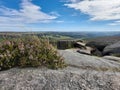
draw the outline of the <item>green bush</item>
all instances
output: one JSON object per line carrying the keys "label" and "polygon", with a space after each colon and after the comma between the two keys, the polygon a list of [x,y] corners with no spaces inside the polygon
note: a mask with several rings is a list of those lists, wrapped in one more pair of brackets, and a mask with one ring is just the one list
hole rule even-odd
{"label": "green bush", "polygon": [[65,64],[63,58],[57,54],[57,50],[50,44],[49,44],[48,40],[44,39],[39,39],[38,37],[34,36],[30,37],[26,37],[17,39],[9,40],[4,40],[4,41],[0,43],[0,66],[1,70],[8,69],[14,67],[35,67],[44,66],[52,69],[56,69],[65,67]]}

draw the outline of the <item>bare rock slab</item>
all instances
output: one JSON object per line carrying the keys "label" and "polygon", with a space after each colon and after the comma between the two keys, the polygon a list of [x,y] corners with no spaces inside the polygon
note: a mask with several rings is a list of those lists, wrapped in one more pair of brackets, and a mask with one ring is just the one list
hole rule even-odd
{"label": "bare rock slab", "polygon": [[93,71],[87,70],[75,69],[72,67],[68,67],[62,70],[58,70],[40,69],[31,69],[33,68],[25,69],[20,69],[16,68],[9,70],[0,72],[0,90],[120,90],[120,73],[107,72],[103,72]]}

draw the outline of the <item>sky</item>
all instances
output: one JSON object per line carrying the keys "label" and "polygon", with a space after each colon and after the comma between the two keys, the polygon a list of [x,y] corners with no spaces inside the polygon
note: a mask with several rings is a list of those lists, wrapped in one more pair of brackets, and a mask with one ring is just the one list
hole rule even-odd
{"label": "sky", "polygon": [[0,0],[0,31],[19,31],[23,32],[30,31],[63,31],[67,32],[78,31],[120,31],[120,0]]}

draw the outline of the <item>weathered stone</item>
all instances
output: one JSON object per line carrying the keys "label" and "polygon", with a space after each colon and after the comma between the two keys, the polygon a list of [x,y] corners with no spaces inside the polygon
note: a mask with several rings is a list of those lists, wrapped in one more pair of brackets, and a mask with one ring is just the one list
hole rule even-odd
{"label": "weathered stone", "polygon": [[120,90],[120,73],[106,72],[100,72],[96,71],[88,70],[75,69],[71,67],[67,67],[66,69],[62,70],[58,70],[40,69],[32,69],[34,68],[26,69],[20,69],[16,68],[6,71],[4,71],[0,72],[0,90]]}
{"label": "weathered stone", "polygon": [[57,48],[60,49],[66,49],[73,48],[74,47],[74,43],[77,41],[71,40],[59,40],[57,43]]}
{"label": "weathered stone", "polygon": [[105,56],[102,58],[106,59],[118,62],[120,63],[120,57],[112,56]]}
{"label": "weathered stone", "polygon": [[100,56],[102,56],[102,52],[97,49],[93,49],[92,51],[91,49],[91,55]]}
{"label": "weathered stone", "polygon": [[104,48],[103,54],[106,54],[104,55],[109,54],[120,54],[120,40],[119,42],[109,45]]}
{"label": "weathered stone", "polygon": [[92,38],[87,40],[87,44],[85,45],[96,48],[100,51],[104,51],[102,50],[107,46],[115,43],[119,41],[120,41],[120,36],[104,36],[106,37],[102,37]]}
{"label": "weathered stone", "polygon": [[59,50],[59,53],[64,57],[66,64],[71,65],[69,66],[73,66],[79,68],[85,69],[100,70],[110,70],[108,69],[112,70],[110,69],[115,70],[116,70],[120,71],[120,63],[113,61],[109,61],[111,60],[104,59],[101,57],[92,56],[78,53],[74,50],[70,49],[66,50]]}
{"label": "weathered stone", "polygon": [[77,52],[82,54],[91,55],[91,52],[88,50],[83,50],[79,49],[78,51],[77,49]]}
{"label": "weathered stone", "polygon": [[103,51],[103,49],[106,48],[104,47],[108,45],[105,43],[100,42],[96,41],[92,41],[90,42],[89,42],[85,45],[87,46],[98,49],[99,51]]}
{"label": "weathered stone", "polygon": [[74,48],[75,47],[82,49],[86,49],[85,43],[81,42],[75,42],[74,44]]}
{"label": "weathered stone", "polygon": [[116,71],[117,70],[116,68],[120,69],[120,63],[115,62],[117,61],[113,61],[106,59],[105,59],[98,57],[81,54],[78,53],[74,50],[60,50],[58,51],[65,59],[65,61],[68,65],[69,66],[65,68],[61,70],[62,69],[56,70],[52,70],[45,68],[26,68],[22,69],[18,68],[14,68],[9,70],[3,71],[0,72],[0,90],[120,90],[120,72]]}

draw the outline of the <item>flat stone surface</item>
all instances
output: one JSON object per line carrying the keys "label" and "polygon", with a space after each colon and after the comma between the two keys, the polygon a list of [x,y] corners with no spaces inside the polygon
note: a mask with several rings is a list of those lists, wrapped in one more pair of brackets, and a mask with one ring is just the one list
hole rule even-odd
{"label": "flat stone surface", "polygon": [[75,50],[69,49],[65,50],[59,50],[59,53],[64,57],[65,61],[68,65],[80,68],[87,69],[93,69],[97,70],[104,69],[109,69],[107,70],[112,69],[116,69],[120,70],[120,63],[119,63],[115,61],[111,61],[107,59],[99,57],[86,55],[82,54],[81,54],[75,51],[77,50],[73,49]]}
{"label": "flat stone surface", "polygon": [[10,70],[0,72],[0,90],[120,90],[120,73],[114,72],[105,72],[90,70],[84,70],[71,67],[68,67],[62,70],[58,70],[42,69],[38,68],[38,69],[31,68],[27,68],[23,69],[14,68]]}
{"label": "flat stone surface", "polygon": [[112,56],[105,56],[102,58],[106,59],[118,62],[120,63],[120,57]]}
{"label": "flat stone surface", "polygon": [[[110,68],[116,68],[120,67],[120,64],[115,61],[110,61],[112,60],[105,59],[98,57],[90,56],[77,53],[75,49],[73,50],[60,50],[59,53],[65,58],[65,62],[68,64],[69,64],[67,68],[57,70],[53,70],[45,68],[22,68],[24,69],[17,68],[13,68],[9,70],[3,71],[0,72],[0,90],[120,90],[120,72],[112,70],[111,71]],[[100,67],[109,67],[109,69],[109,70],[97,70],[100,69],[102,68]],[[97,69],[96,69],[94,68],[99,68]]]}

